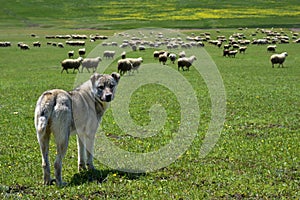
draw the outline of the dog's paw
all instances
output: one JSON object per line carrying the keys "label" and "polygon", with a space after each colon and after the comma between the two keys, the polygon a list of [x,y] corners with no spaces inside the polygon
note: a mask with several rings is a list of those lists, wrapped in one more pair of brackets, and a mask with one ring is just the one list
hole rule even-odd
{"label": "dog's paw", "polygon": [[79,164],[78,167],[78,172],[81,172],[86,170],[86,168],[85,164]]}
{"label": "dog's paw", "polygon": [[51,179],[44,180],[44,185],[54,185],[56,183],[56,179],[49,178]]}

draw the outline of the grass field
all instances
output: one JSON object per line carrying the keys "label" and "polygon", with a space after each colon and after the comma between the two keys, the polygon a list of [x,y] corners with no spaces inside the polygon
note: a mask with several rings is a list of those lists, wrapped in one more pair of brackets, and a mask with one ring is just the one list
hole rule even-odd
{"label": "grass field", "polygon": [[[131,76],[126,75],[121,78],[115,101],[120,103],[124,97],[122,91],[139,86],[131,95],[128,109],[121,124],[117,119],[114,102],[103,118],[97,138],[109,146],[97,145],[97,149],[106,153],[103,158],[99,152],[95,160],[96,172],[77,172],[77,156],[76,137],[72,135],[66,156],[63,162],[63,179],[69,184],[65,187],[42,186],[41,158],[33,121],[35,104],[41,93],[48,89],[57,88],[72,90],[84,77],[89,78],[89,73],[61,73],[60,62],[67,57],[67,51],[80,48],[67,46],[63,48],[46,45],[48,41],[65,43],[65,40],[53,39],[45,39],[45,35],[68,34],[94,34],[107,35],[111,40],[119,39],[118,43],[127,38],[118,37],[117,33],[125,31],[140,36],[138,30],[128,30],[132,28],[152,27],[175,28],[172,37],[183,37],[197,35],[209,32],[213,40],[220,35],[228,37],[234,33],[244,33],[247,39],[262,38],[266,36],[259,31],[256,36],[250,36],[256,31],[256,27],[269,28],[274,27],[273,31],[282,32],[292,38],[291,28],[299,28],[300,7],[297,0],[279,1],[270,0],[262,1],[142,1],[50,1],[30,1],[9,1],[1,2],[0,22],[0,41],[11,41],[12,47],[0,47],[0,199],[300,199],[300,181],[299,139],[300,121],[300,79],[299,56],[300,46],[290,40],[290,44],[277,44],[277,52],[288,51],[288,56],[283,68],[272,68],[269,59],[271,53],[266,51],[266,45],[249,45],[245,54],[237,54],[236,58],[222,57],[222,49],[204,42],[205,48],[185,49],[188,55],[195,54],[200,55],[188,72],[178,72],[176,64],[159,65],[152,55],[154,48],[148,48],[143,52],[118,48],[117,57],[113,60],[102,60],[97,71],[109,73],[116,70],[116,63],[121,52],[126,50],[129,57],[143,57],[144,61],[138,73]],[[125,161],[134,166],[141,162],[130,162],[131,154],[114,154],[114,146],[137,155],[150,155],[177,141],[178,137],[185,145],[188,140],[192,141],[186,149],[180,145],[181,155],[176,154],[177,148],[169,149],[171,164],[164,153],[144,165],[154,167],[165,160],[165,166],[143,173],[130,173],[125,170],[117,170],[107,164],[111,156],[122,166]],[[164,108],[164,123],[155,136],[143,138],[134,136],[134,132],[127,131],[123,126],[132,122],[146,128],[159,115],[156,107]],[[184,120],[182,103],[192,102],[194,96],[198,104],[184,106],[194,117],[191,122],[197,128],[188,139],[180,136],[181,125],[190,124]],[[220,136],[217,128],[215,132],[216,144],[204,154],[202,148],[211,127],[217,126],[223,121]],[[102,55],[103,47],[100,40],[93,42],[86,41],[85,47],[88,55]],[[212,81],[210,73],[215,73],[214,65],[219,73],[212,76],[223,81],[226,99],[218,82]],[[53,139],[50,146],[51,173],[54,165],[55,147]],[[31,49],[27,51],[20,50],[17,46],[18,41],[29,44]],[[178,88],[174,90],[157,80],[157,76]],[[224,110],[215,110],[214,105],[226,102],[225,115]],[[32,47],[34,40],[43,43],[41,48]],[[181,83],[182,78],[187,85],[175,85]],[[215,117],[221,117],[217,121],[211,120]],[[142,85],[146,80],[152,83]],[[39,37],[31,37],[32,32]],[[237,27],[250,27],[241,30]],[[172,50],[177,53],[183,49]],[[183,102],[181,96],[188,98]],[[164,45],[158,49],[167,49]],[[192,97],[188,92],[192,89]]]}
{"label": "grass field", "polygon": [[55,28],[81,28],[104,29],[126,29],[144,27],[185,28],[226,28],[231,27],[235,28],[240,26],[245,27],[299,27],[300,15],[300,8],[298,0],[288,0],[284,2],[271,0],[261,1],[257,0],[241,1],[237,0],[223,1],[216,0],[212,1],[205,0],[199,1],[195,0],[181,1],[170,0],[162,1],[155,0],[151,1],[132,1],[128,0],[120,1],[87,1],[89,0],[75,1],[68,0],[62,1],[54,0],[50,2],[44,1],[29,0],[27,1],[7,1],[1,2],[0,25],[3,28],[19,26],[26,27]]}
{"label": "grass field", "polygon": [[[179,72],[193,86],[199,105],[200,111],[199,128],[191,145],[176,161],[165,167],[152,172],[139,174],[117,171],[102,164],[100,160],[95,161],[97,171],[91,175],[95,178],[90,180],[88,172],[78,173],[76,139],[72,136],[63,167],[64,180],[70,184],[62,189],[55,186],[42,186],[41,160],[33,123],[33,113],[37,98],[44,91],[51,88],[73,89],[77,74],[60,74],[59,62],[66,57],[66,53],[71,47],[60,48],[45,45],[46,40],[43,36],[47,34],[71,34],[73,30],[48,30],[32,29],[24,31],[16,29],[10,31],[1,31],[0,40],[7,40],[13,43],[12,47],[0,48],[1,54],[0,95],[0,155],[1,181],[0,188],[1,198],[18,198],[55,199],[59,198],[82,199],[102,198],[123,199],[171,199],[236,198],[268,199],[281,198],[299,198],[299,102],[300,70],[297,64],[299,60],[299,45],[294,43],[286,44],[278,44],[278,51],[288,51],[289,55],[284,68],[272,68],[268,60],[270,55],[264,46],[250,45],[245,55],[238,54],[236,58],[223,58],[221,49],[206,43],[205,49],[215,63],[222,77],[226,92],[226,118],[221,135],[215,147],[205,158],[199,157],[199,151],[211,119],[211,100],[207,86],[203,78],[193,66],[189,72]],[[139,88],[132,94],[129,112],[136,124],[145,125],[149,123],[148,109],[158,102],[166,109],[167,121],[159,135],[145,139],[131,137],[117,125],[110,109],[106,114],[101,125],[102,135],[115,145],[130,152],[142,153],[156,151],[171,141],[181,122],[179,102],[171,91],[161,85],[151,84]],[[120,81],[124,83],[143,75],[143,65],[156,64],[152,57],[153,48],[142,52],[130,52],[129,56],[136,57],[141,56],[145,59],[139,74],[124,76]],[[32,48],[28,51],[22,51],[16,46],[16,42],[21,41],[30,44],[38,38],[29,37],[32,32],[36,33],[43,46],[39,48]],[[78,30],[78,34],[94,34],[113,35],[115,31]],[[210,29],[213,38],[220,34],[228,36],[238,30],[234,29],[221,29],[219,34]],[[86,49],[90,53],[101,41],[94,43],[87,42]],[[105,70],[109,73],[116,70],[115,61]],[[51,161],[56,151],[53,140],[51,146]],[[250,39],[249,35],[256,30],[244,29],[245,34]],[[195,65],[202,66],[205,60],[198,60]],[[168,66],[177,71],[176,65],[168,63]],[[205,31],[193,30],[194,35]],[[183,33],[190,36],[191,30]],[[261,33],[255,37],[263,37]],[[288,30],[283,30],[289,34]]]}

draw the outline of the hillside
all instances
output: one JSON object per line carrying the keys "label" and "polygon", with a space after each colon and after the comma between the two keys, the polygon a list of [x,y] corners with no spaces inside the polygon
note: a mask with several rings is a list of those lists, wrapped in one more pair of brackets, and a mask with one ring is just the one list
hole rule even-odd
{"label": "hillside", "polygon": [[124,29],[142,27],[186,28],[224,28],[244,26],[242,27],[299,27],[300,17],[300,6],[298,0],[277,1],[279,0],[267,0],[263,1],[255,0],[246,1],[230,0],[223,1],[215,0],[211,1],[205,0],[201,1],[193,0],[182,1],[168,0],[163,1],[155,0],[140,0],[132,1],[128,0],[116,1],[109,1],[69,0],[61,1],[55,0],[51,1],[37,0],[28,0],[24,1],[17,0],[13,1],[5,1],[1,2],[0,23],[1,28],[8,27],[12,27],[71,28],[115,29]]}

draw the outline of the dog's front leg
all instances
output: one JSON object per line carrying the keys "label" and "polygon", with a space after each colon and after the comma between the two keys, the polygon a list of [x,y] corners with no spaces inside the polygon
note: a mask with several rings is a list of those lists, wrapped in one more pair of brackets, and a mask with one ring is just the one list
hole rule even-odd
{"label": "dog's front leg", "polygon": [[86,140],[86,146],[87,162],[87,166],[88,170],[94,170],[95,168],[93,164],[94,147],[95,134],[88,134]]}
{"label": "dog's front leg", "polygon": [[85,145],[85,137],[86,136],[77,134],[77,140],[78,156],[78,170],[79,172],[83,170],[86,170],[86,162]]}

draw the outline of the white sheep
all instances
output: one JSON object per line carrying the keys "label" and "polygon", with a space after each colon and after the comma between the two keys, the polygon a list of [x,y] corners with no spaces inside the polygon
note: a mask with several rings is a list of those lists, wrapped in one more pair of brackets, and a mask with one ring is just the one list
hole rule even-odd
{"label": "white sheep", "polygon": [[275,52],[276,51],[276,47],[278,46],[275,45],[268,45],[267,47],[267,51],[270,52]]}
{"label": "white sheep", "polygon": [[86,68],[88,72],[90,72],[89,69],[92,68],[93,68],[93,72],[95,72],[97,68],[99,63],[102,59],[100,57],[96,57],[94,58],[85,58],[82,62],[82,68],[81,72],[83,72],[83,69]]}
{"label": "white sheep", "polygon": [[236,50],[231,50],[228,52],[228,56],[231,57],[235,57],[235,55],[236,55],[238,51]]}
{"label": "white sheep", "polygon": [[126,52],[124,50],[121,54],[121,58],[124,59],[126,58]]}
{"label": "white sheep", "polygon": [[187,58],[188,57],[179,58],[178,61],[178,70],[180,70],[180,66],[184,72],[184,67],[186,67],[189,72],[189,68],[196,59],[197,58],[193,55],[191,56]]}
{"label": "white sheep", "polygon": [[246,49],[247,51],[247,46],[240,46],[239,49],[239,53],[245,53]]}
{"label": "white sheep", "polygon": [[127,58],[125,59],[129,60],[132,65],[132,67],[133,73],[135,69],[138,73],[138,70],[140,66],[143,61],[142,57],[138,57],[140,58]]}
{"label": "white sheep", "polygon": [[104,50],[103,57],[106,58],[112,58],[113,59],[115,55],[115,51],[111,51],[107,50],[105,52]]}
{"label": "white sheep", "polygon": [[186,56],[185,51],[181,51],[179,54],[179,58],[182,58]]}
{"label": "white sheep", "polygon": [[120,73],[120,75],[124,75],[127,71],[129,74],[130,76],[130,71],[131,71],[133,67],[132,66],[132,62],[131,64],[130,60],[126,59],[122,59],[118,60],[118,73]]}
{"label": "white sheep", "polygon": [[176,54],[172,53],[168,55],[170,56],[169,57],[172,63],[175,64],[175,61],[177,57]]}
{"label": "white sheep", "polygon": [[164,52],[164,53],[159,55],[159,61],[161,64],[162,62],[164,66],[165,65],[167,61],[169,53],[168,52]]}
{"label": "white sheep", "polygon": [[284,52],[280,54],[273,54],[270,58],[270,60],[272,64],[272,68],[274,68],[274,64],[279,64],[278,66],[279,68],[281,64],[282,67],[284,67],[283,64],[285,60],[285,59],[288,55],[287,52]]}
{"label": "white sheep", "polygon": [[78,50],[79,56],[84,56],[86,52],[85,48],[82,48]]}
{"label": "white sheep", "polygon": [[71,58],[74,56],[74,51],[69,51],[68,53],[68,57]]}
{"label": "white sheep", "polygon": [[68,74],[68,69],[73,69],[73,74],[77,68],[78,72],[79,72],[79,68],[83,59],[82,57],[78,57],[77,59],[66,59],[61,62],[62,69],[61,74],[65,69]]}

